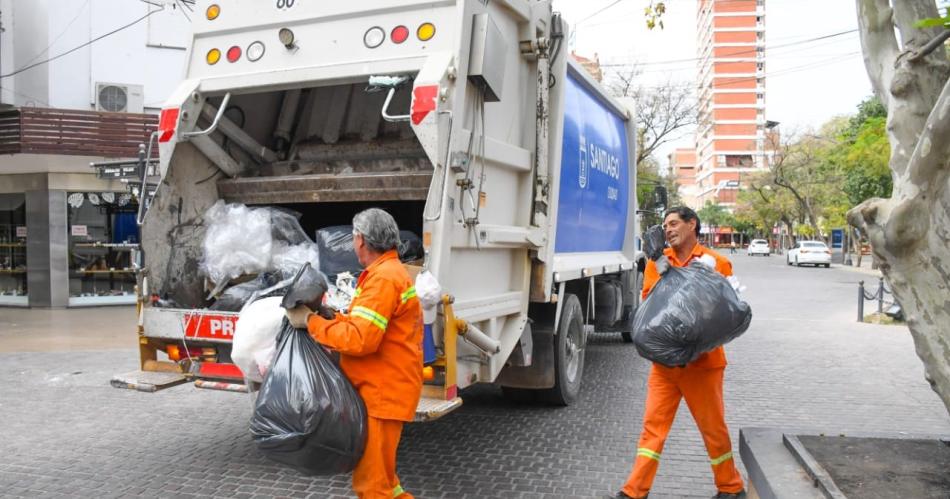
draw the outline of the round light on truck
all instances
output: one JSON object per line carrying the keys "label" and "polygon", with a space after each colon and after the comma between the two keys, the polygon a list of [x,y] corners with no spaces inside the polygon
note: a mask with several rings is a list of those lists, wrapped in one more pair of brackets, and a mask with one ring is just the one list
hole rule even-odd
{"label": "round light on truck", "polygon": [[219,61],[221,57],[221,53],[219,49],[213,48],[207,52],[206,57],[206,62],[210,65],[214,65]]}
{"label": "round light on truck", "polygon": [[436,30],[434,24],[426,22],[419,26],[417,30],[417,36],[420,41],[427,41],[433,38]]}
{"label": "round light on truck", "polygon": [[212,4],[207,8],[206,13],[206,18],[209,20],[215,20],[220,14],[220,7],[216,4]]}
{"label": "round light on truck", "polygon": [[403,43],[408,39],[409,35],[409,29],[401,25],[394,28],[391,32],[391,39],[394,43],[399,44]]}
{"label": "round light on truck", "polygon": [[371,27],[364,35],[364,45],[368,48],[375,48],[381,45],[385,39],[385,33],[382,28],[378,27]]}
{"label": "round light on truck", "polygon": [[278,33],[278,37],[280,41],[285,47],[290,48],[294,47],[295,41],[295,35],[291,29],[285,28],[281,28]]}
{"label": "round light on truck", "polygon": [[263,43],[258,41],[252,43],[247,47],[246,52],[247,57],[251,62],[255,62],[263,56],[265,51],[265,47]]}
{"label": "round light on truck", "polygon": [[241,48],[237,46],[233,46],[227,50],[227,58],[229,62],[233,63],[240,59],[242,52]]}

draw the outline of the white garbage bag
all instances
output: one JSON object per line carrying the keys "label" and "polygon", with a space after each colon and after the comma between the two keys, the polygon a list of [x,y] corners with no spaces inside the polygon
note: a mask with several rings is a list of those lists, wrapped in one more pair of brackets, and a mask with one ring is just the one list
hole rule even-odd
{"label": "white garbage bag", "polygon": [[276,346],[276,339],[280,331],[285,315],[284,310],[281,306],[282,297],[277,296],[260,299],[245,307],[241,312],[234,332],[231,357],[233,363],[241,369],[247,379],[258,382],[263,382],[264,376],[272,363]]}
{"label": "white garbage bag", "polygon": [[441,301],[441,286],[432,273],[427,270],[424,270],[416,276],[415,286],[416,294],[422,306],[424,319],[425,324],[432,324],[435,320],[437,312],[437,306]]}

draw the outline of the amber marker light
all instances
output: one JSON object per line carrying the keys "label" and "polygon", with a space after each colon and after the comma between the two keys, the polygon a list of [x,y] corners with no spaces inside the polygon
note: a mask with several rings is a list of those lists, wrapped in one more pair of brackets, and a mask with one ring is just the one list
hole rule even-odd
{"label": "amber marker light", "polygon": [[421,41],[427,41],[433,38],[435,34],[436,30],[434,24],[426,22],[420,25],[417,30],[417,38]]}
{"label": "amber marker light", "polygon": [[215,20],[220,14],[220,7],[216,4],[212,4],[207,8],[206,12],[206,16],[208,20]]}
{"label": "amber marker light", "polygon": [[209,65],[213,65],[220,61],[221,56],[221,52],[218,48],[213,48],[207,52],[206,61]]}

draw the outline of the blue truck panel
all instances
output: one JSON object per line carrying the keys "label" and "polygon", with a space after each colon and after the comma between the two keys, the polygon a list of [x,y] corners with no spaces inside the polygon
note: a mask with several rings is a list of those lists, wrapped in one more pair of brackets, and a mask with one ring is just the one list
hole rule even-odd
{"label": "blue truck panel", "polygon": [[564,120],[555,252],[560,253],[620,251],[624,243],[628,212],[629,178],[628,143],[624,120],[606,106],[568,71],[564,93]]}

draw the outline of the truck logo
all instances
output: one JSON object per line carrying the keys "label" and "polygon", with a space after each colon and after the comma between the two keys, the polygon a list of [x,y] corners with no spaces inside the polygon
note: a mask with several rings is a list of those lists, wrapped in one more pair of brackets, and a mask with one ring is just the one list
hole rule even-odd
{"label": "truck logo", "polygon": [[578,177],[578,182],[581,189],[586,188],[588,181],[588,177],[589,173],[588,168],[588,156],[586,143],[586,139],[584,135],[579,135],[579,154]]}

